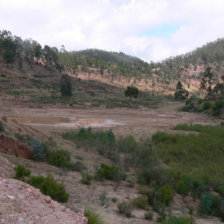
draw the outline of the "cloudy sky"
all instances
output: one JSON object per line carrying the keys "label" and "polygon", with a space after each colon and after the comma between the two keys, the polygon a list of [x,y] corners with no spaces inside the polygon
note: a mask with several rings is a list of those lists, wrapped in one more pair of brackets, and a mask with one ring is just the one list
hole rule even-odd
{"label": "cloudy sky", "polygon": [[66,50],[80,50],[88,48],[96,48],[105,50],[122,52],[139,57],[146,61],[158,61],[166,58],[172,56],[190,51],[210,41],[214,41],[218,38],[224,37],[224,0],[33,0],[0,0],[0,30],[4,29],[9,30],[15,35],[25,38],[31,38],[44,45],[56,46],[60,49],[61,45],[65,46]]}

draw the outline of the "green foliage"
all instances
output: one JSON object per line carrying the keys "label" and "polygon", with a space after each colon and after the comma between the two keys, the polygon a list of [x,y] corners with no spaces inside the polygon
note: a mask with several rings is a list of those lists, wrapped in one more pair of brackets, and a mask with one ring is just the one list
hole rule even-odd
{"label": "green foliage", "polygon": [[91,128],[85,129],[86,128],[82,128],[77,131],[75,131],[67,132],[63,134],[63,138],[73,140],[77,145],[77,146],[81,147],[81,146],[87,149],[91,148],[91,149],[95,148],[98,152],[99,154],[108,156],[108,157],[112,159],[114,154],[115,146],[115,136],[112,130],[104,131],[100,130],[100,131],[93,132]]}
{"label": "green foliage", "polygon": [[166,185],[158,189],[157,194],[156,192],[156,197],[158,201],[167,206],[168,206],[173,199],[174,195],[174,191],[172,187],[168,185]]}
{"label": "green foliage", "polygon": [[2,122],[0,120],[0,133],[3,132],[4,132],[4,127]]}
{"label": "green foliage", "polygon": [[65,150],[54,150],[49,152],[49,157],[48,155],[49,162],[50,164],[58,167],[68,167],[66,168],[70,167],[71,163],[71,157],[70,152],[69,152]]}
{"label": "green foliage", "polygon": [[188,98],[189,92],[183,88],[183,86],[181,82],[179,80],[176,86],[176,90],[174,95],[176,100],[184,100]]}
{"label": "green foliage", "polygon": [[213,114],[216,116],[220,116],[224,109],[224,100],[217,100],[214,105],[212,109],[213,109]]}
{"label": "green foliage", "polygon": [[99,214],[94,211],[93,209],[87,208],[86,208],[84,212],[84,217],[85,215],[88,219],[88,224],[105,224],[105,223],[102,219]]}
{"label": "green foliage", "polygon": [[177,216],[172,216],[162,221],[161,224],[195,224],[195,221],[192,219],[194,218],[181,216],[175,217]]}
{"label": "green foliage", "polygon": [[81,175],[82,176],[81,183],[88,185],[90,185],[93,178],[94,177],[87,172],[82,172]]}
{"label": "green foliage", "polygon": [[158,132],[152,135],[152,141],[156,143],[176,143],[177,139],[175,135],[170,134],[163,132],[158,131]]}
{"label": "green foliage", "polygon": [[118,209],[120,214],[123,214],[127,217],[131,217],[132,213],[131,215],[133,209],[132,204],[124,201],[124,202],[118,204]]}
{"label": "green foliage", "polygon": [[25,178],[30,176],[31,172],[31,171],[22,165],[17,165],[14,169],[16,173],[14,177],[16,179],[23,181],[25,181]]}
{"label": "green foliage", "polygon": [[216,216],[219,214],[219,210],[221,201],[221,197],[220,197],[209,192],[203,194],[200,199],[200,212],[207,215]]}
{"label": "green foliage", "polygon": [[139,94],[139,91],[137,87],[131,86],[127,86],[127,88],[125,92],[125,97],[130,97],[130,101],[132,101],[132,98],[137,98]]}
{"label": "green foliage", "polygon": [[107,196],[107,192],[105,191],[103,191],[99,196],[100,204],[101,206],[105,206],[109,204],[110,200],[111,199]]}
{"label": "green foliage", "polygon": [[210,102],[206,101],[203,103],[202,109],[205,110],[207,110],[211,108],[211,106],[212,106]]}
{"label": "green foliage", "polygon": [[61,76],[60,84],[61,90],[61,96],[63,97],[68,96],[72,96],[72,85],[71,78],[67,75],[65,74]]}
{"label": "green foliage", "polygon": [[44,147],[44,145],[40,139],[36,137],[34,138],[32,138],[29,143],[30,145],[33,158],[39,160],[37,159],[42,159],[46,157],[46,151]]}
{"label": "green foliage", "polygon": [[215,189],[223,198],[224,194],[224,185],[222,184],[223,185],[218,185]]}
{"label": "green foliage", "polygon": [[139,196],[138,197],[133,199],[132,202],[132,203],[134,207],[146,210],[149,208],[148,201],[148,200],[147,196],[141,195]]}
{"label": "green foliage", "polygon": [[98,169],[96,173],[97,177],[101,178],[99,179],[104,179],[104,178],[108,180],[121,180],[125,177],[124,176],[120,170],[119,169],[119,168],[113,165],[110,165],[112,166],[102,163],[101,163],[99,168]]}
{"label": "green foliage", "polygon": [[86,170],[86,168],[82,161],[76,161],[75,163],[71,163],[70,166],[70,168],[71,170],[80,172],[84,170],[85,168]]}
{"label": "green foliage", "polygon": [[200,198],[200,195],[208,190],[208,186],[206,185],[200,180],[191,176],[186,175],[182,175],[177,183],[177,192],[183,195],[186,195],[191,192],[194,196],[199,196]]}
{"label": "green foliage", "polygon": [[137,142],[134,137],[129,135],[130,136],[125,136],[124,138],[124,136],[119,138],[116,143],[116,146],[119,151],[119,152],[123,152],[128,153],[134,152],[137,147]]}
{"label": "green foliage", "polygon": [[149,211],[144,214],[144,218],[147,220],[152,220],[153,218],[153,212]]}
{"label": "green foliage", "polygon": [[59,202],[65,202],[68,200],[69,196],[70,195],[66,192],[65,187],[63,184],[58,184],[55,180],[52,175],[48,175],[47,177],[39,176],[31,176],[29,180],[28,181],[29,184],[35,187],[40,189],[40,190],[43,194],[48,195],[54,200],[58,201]]}

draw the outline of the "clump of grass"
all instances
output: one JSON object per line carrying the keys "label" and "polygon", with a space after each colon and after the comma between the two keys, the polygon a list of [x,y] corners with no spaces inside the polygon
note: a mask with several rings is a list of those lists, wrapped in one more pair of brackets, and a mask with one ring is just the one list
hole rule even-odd
{"label": "clump of grass", "polygon": [[99,214],[92,209],[90,208],[86,208],[84,212],[84,214],[88,219],[88,224],[106,224],[103,220]]}
{"label": "clump of grass", "polygon": [[123,214],[127,217],[131,217],[133,208],[132,204],[127,202],[123,202],[118,204],[118,209],[120,214]]}
{"label": "clump of grass", "polygon": [[69,168],[71,164],[71,157],[70,152],[69,152],[65,150],[54,150],[49,152],[49,157],[48,155],[49,162],[50,164],[58,167],[65,167]]}

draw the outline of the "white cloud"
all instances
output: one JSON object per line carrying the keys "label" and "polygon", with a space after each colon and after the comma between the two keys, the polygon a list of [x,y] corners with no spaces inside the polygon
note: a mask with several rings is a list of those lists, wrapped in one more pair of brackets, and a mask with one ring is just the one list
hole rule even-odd
{"label": "white cloud", "polygon": [[[47,44],[59,47],[63,44],[69,50],[78,50],[88,48],[97,48],[114,51],[121,51],[141,58],[148,61],[153,60],[159,60],[192,50],[196,47],[224,36],[224,0],[111,0],[48,0],[40,0],[36,1],[22,0],[0,0],[0,29],[6,29],[11,31],[16,35],[26,38],[31,38],[39,41],[42,45]],[[180,26],[176,32],[169,36],[146,36],[141,35],[142,32],[154,27],[162,27],[168,24],[176,24]]]}

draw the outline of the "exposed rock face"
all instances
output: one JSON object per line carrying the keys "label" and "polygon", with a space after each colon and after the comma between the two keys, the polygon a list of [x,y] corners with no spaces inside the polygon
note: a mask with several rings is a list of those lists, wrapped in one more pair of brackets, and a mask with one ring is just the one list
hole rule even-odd
{"label": "exposed rock face", "polygon": [[0,223],[3,224],[68,224],[87,224],[88,222],[86,217],[79,213],[75,213],[61,204],[53,200],[49,197],[42,194],[39,189],[37,189],[25,183],[18,180],[5,178],[9,175],[5,172],[12,172],[12,165],[7,159],[3,158],[0,153],[0,160],[1,164],[0,169]]}
{"label": "exposed rock face", "polygon": [[7,154],[14,155],[16,156],[25,158],[30,159],[32,158],[32,154],[28,147],[19,142],[18,140],[8,136],[2,135],[0,135],[0,151]]}

